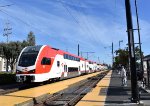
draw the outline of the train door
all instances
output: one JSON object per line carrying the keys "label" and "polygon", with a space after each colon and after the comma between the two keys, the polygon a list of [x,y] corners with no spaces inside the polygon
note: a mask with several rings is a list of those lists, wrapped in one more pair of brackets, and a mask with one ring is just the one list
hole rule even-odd
{"label": "train door", "polygon": [[80,65],[78,71],[79,75],[81,75],[81,70]]}
{"label": "train door", "polygon": [[85,75],[86,73],[86,60],[85,62],[85,66],[84,64],[85,70]]}
{"label": "train door", "polygon": [[61,64],[59,60],[57,60],[57,74],[61,74]]}
{"label": "train door", "polygon": [[64,65],[64,77],[67,77],[67,72],[68,74],[67,69],[67,65]]}

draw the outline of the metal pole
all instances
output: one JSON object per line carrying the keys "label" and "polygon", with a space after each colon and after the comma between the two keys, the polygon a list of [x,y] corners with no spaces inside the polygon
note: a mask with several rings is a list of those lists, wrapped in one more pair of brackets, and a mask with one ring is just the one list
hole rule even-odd
{"label": "metal pole", "polygon": [[147,65],[147,83],[149,88],[149,70],[150,72],[149,68],[150,70],[149,64],[149,60],[146,61]]}
{"label": "metal pole", "polygon": [[119,42],[119,50],[120,48],[120,40]]}
{"label": "metal pole", "polygon": [[113,41],[112,43],[112,67],[113,65],[114,60],[113,49]]}
{"label": "metal pole", "polygon": [[88,59],[88,51],[87,53],[87,61]]}
{"label": "metal pole", "polygon": [[79,52],[79,43],[78,46],[78,57],[80,55]]}
{"label": "metal pole", "polygon": [[100,60],[98,56],[98,64],[100,64]]}
{"label": "metal pole", "polygon": [[142,78],[144,78],[144,74],[143,63],[143,57],[142,59],[143,55],[142,57],[141,43],[140,33],[139,20],[138,15],[137,4],[136,0],[135,0],[135,4],[136,12],[137,24],[138,32],[139,44],[140,54],[141,68],[142,74]]}
{"label": "metal pole", "polygon": [[134,35],[133,31],[132,18],[131,13],[130,0],[125,0],[126,14],[127,24],[128,40],[129,51],[130,61],[131,77],[131,90],[132,94],[131,101],[137,103],[139,100],[138,88],[137,81],[137,77],[136,66],[135,57],[134,42]]}
{"label": "metal pole", "polygon": [[88,61],[89,55],[88,57],[89,53],[96,53],[94,52],[80,52],[82,53],[80,54],[85,53],[87,54],[87,58],[86,58]]}

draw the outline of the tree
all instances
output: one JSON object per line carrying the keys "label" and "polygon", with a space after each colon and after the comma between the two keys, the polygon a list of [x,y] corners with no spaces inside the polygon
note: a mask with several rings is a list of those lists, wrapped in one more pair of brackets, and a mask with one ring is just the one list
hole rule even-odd
{"label": "tree", "polygon": [[[139,71],[141,68],[141,66],[140,61],[141,63],[140,58],[141,60],[140,54],[140,50],[138,46],[136,46],[135,49],[135,55],[136,63],[136,67]],[[142,58],[144,58],[143,51],[142,53]]]}
{"label": "tree", "polygon": [[28,42],[29,41],[23,40],[23,42],[21,44],[22,48],[27,47],[25,46],[30,46]]}
{"label": "tree", "polygon": [[128,62],[129,64],[128,57],[129,59],[129,54],[127,49],[118,49],[120,50],[116,50],[116,54],[114,66],[117,67],[120,65],[122,65],[126,67],[128,67]]}
{"label": "tree", "polygon": [[31,31],[30,31],[27,38],[27,42],[29,43],[29,46],[35,46],[35,36],[33,32]]}
{"label": "tree", "polygon": [[5,57],[7,61],[6,62],[6,71],[8,71],[8,67],[10,58],[11,58],[11,54],[10,47],[5,43],[1,43],[0,45],[2,49],[1,55],[4,59]]}
{"label": "tree", "polygon": [[15,65],[17,60],[20,53],[23,48],[29,45],[26,41],[21,42],[19,41],[15,41],[17,42],[13,41],[12,43],[12,41],[8,43],[0,43],[0,48],[1,46],[0,50],[1,48],[0,52],[0,56],[6,59],[6,71],[8,71],[8,66],[10,66],[11,70],[14,70]]}
{"label": "tree", "polygon": [[33,33],[34,32],[29,32],[27,40],[28,41],[24,40],[22,42],[18,41],[12,41],[8,43],[5,43],[1,42],[0,45],[0,56],[6,59],[7,60],[6,63],[6,71],[8,71],[8,66],[10,66],[12,71],[13,69],[14,71],[14,67],[18,58],[19,55],[22,49],[27,46],[34,46],[35,44],[35,37]]}
{"label": "tree", "polygon": [[[120,65],[124,65],[127,69],[129,66],[129,55],[128,48],[124,49],[122,49],[116,50],[116,54],[115,61],[113,65],[115,66],[113,67],[118,67]],[[140,50],[138,46],[136,46],[135,49],[135,53],[136,67],[139,68],[140,66],[140,62],[139,64],[140,58]],[[143,52],[142,55],[143,57]]]}

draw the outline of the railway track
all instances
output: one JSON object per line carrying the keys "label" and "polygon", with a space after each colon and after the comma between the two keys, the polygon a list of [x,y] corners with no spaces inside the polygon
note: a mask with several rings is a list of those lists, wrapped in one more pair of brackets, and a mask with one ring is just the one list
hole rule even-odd
{"label": "railway track", "polygon": [[74,86],[72,86],[64,90],[52,95],[53,96],[50,96],[44,100],[38,103],[35,103],[35,106],[73,106],[93,88],[108,72],[109,71],[105,72],[104,72],[96,76],[92,77],[85,81]]}
{"label": "railway track", "polygon": [[[21,90],[23,90],[35,87],[42,86],[46,84],[54,83],[56,81],[51,81],[48,83],[49,82],[39,83],[18,83],[7,85],[0,86],[0,95],[3,95],[14,92]],[[63,79],[66,80],[68,79]]]}

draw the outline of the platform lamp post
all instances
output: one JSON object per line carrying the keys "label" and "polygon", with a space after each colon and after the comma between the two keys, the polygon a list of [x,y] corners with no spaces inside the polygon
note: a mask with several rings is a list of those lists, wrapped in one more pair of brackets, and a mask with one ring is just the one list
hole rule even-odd
{"label": "platform lamp post", "polygon": [[136,66],[135,55],[134,40],[134,35],[133,31],[132,18],[131,13],[130,0],[125,0],[126,16],[127,25],[128,41],[129,55],[130,59],[130,63],[131,77],[131,93],[132,93],[131,97],[131,101],[135,103],[137,103],[139,100],[139,94],[138,92],[139,88],[138,90],[137,79],[137,75]]}
{"label": "platform lamp post", "polygon": [[113,68],[114,58],[114,48],[113,43],[112,41],[112,45],[107,47],[104,47],[105,49],[109,47],[110,48],[111,48],[112,60],[112,66]]}

